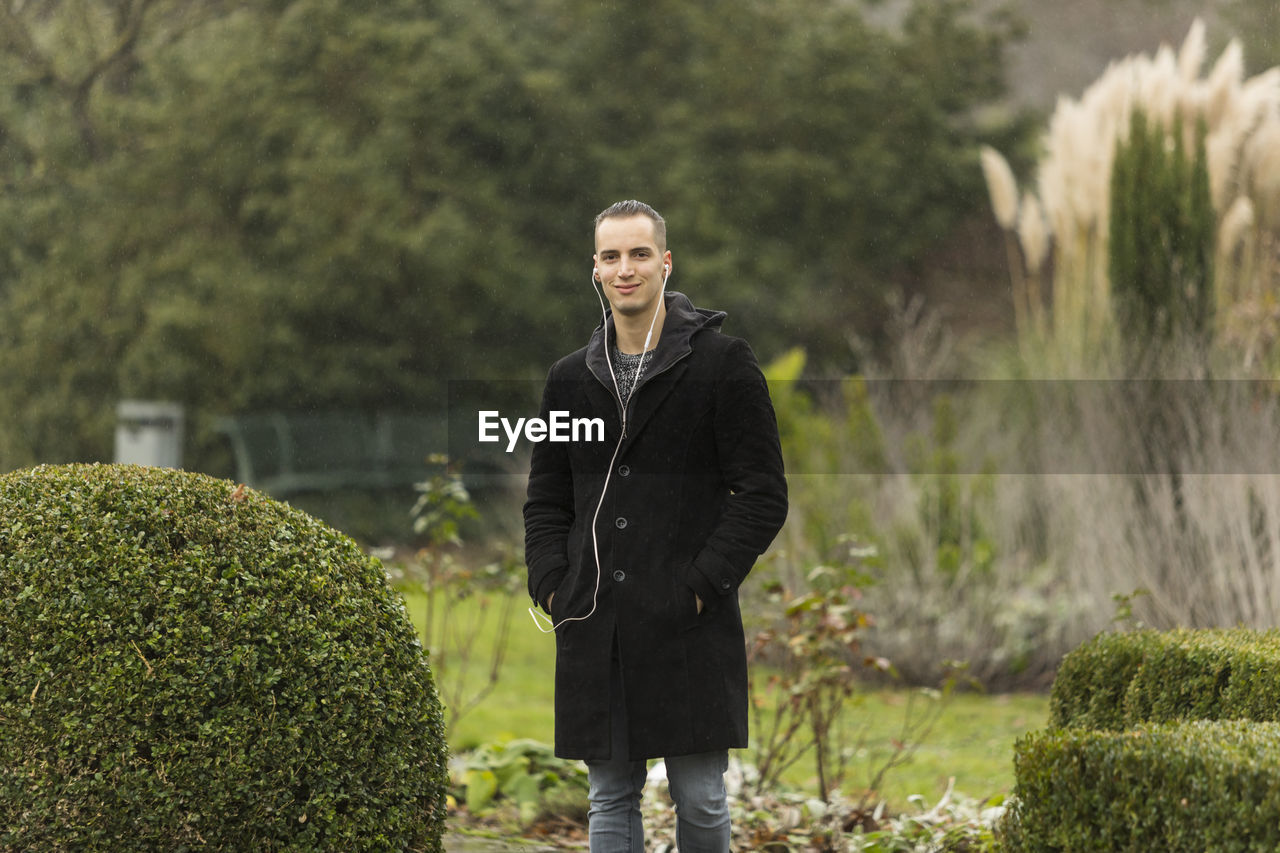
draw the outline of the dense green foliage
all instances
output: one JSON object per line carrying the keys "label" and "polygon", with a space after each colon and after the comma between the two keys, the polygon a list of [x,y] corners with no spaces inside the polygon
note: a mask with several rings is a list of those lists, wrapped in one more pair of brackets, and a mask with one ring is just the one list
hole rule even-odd
{"label": "dense green foliage", "polygon": [[0,637],[0,847],[7,850],[97,849],[174,850],[196,845],[239,850],[441,850],[446,776],[443,719],[423,649],[381,566],[347,538],[298,511],[231,483],[193,474],[125,466],[45,466],[0,477],[0,598],[7,602]]}
{"label": "dense green foliage", "polygon": [[1202,720],[1247,719],[1257,721],[1280,721],[1280,632],[1228,631],[1175,633],[1174,641],[1163,645],[1158,654],[1150,654],[1138,670],[1126,694],[1125,706],[1126,718],[1134,724]]}
{"label": "dense green foliage", "polygon": [[1001,849],[1013,853],[1026,851],[1157,850],[1173,853],[1207,853],[1211,851],[1273,851],[1280,847],[1280,789],[1274,783],[1280,771],[1280,727],[1273,723],[1202,721],[1177,725],[1146,727],[1123,732],[1070,729],[1035,733],[1020,740],[1015,755],[1018,795],[1001,826]]}
{"label": "dense green foliage", "polygon": [[335,0],[165,0],[25,3],[4,15],[0,52],[0,235],[0,466],[107,457],[114,401],[125,395],[187,403],[195,467],[210,467],[212,415],[266,409],[441,409],[448,380],[501,377],[540,379],[550,361],[584,338],[598,309],[588,290],[591,216],[618,197],[643,197],[668,215],[677,267],[671,284],[731,313],[731,327],[766,354],[803,337],[821,363],[848,362],[847,332],[877,333],[886,283],[920,262],[981,199],[976,140],[1012,142],[1012,130],[982,127],[978,107],[1000,97],[1008,20],[977,17],[968,0],[916,1],[892,27],[870,23],[860,3],[825,0],[630,4],[573,0],[346,3]]}
{"label": "dense green foliage", "polygon": [[1233,629],[1229,630],[1178,630],[1167,632],[1144,631],[1102,634],[1065,656],[1054,683],[1051,698],[1051,726],[1078,727],[1121,731],[1141,724],[1187,720],[1245,719],[1280,722],[1280,633]]}
{"label": "dense green foliage", "polygon": [[1131,632],[1103,632],[1066,655],[1057,670],[1050,696],[1050,726],[1055,728],[1072,727],[1106,730],[1121,730],[1125,727],[1124,698],[1134,676],[1145,660],[1149,648],[1158,647],[1165,635],[1155,631],[1135,631]]}
{"label": "dense green foliage", "polygon": [[568,817],[581,821],[585,817],[588,786],[586,766],[581,762],[557,758],[551,745],[528,739],[518,739],[501,745],[484,744],[468,755],[458,782],[457,798],[473,815],[485,815],[501,805],[512,805],[522,826],[526,826],[538,819]]}
{"label": "dense green foliage", "polygon": [[1152,339],[1163,340],[1175,334],[1204,335],[1211,327],[1214,294],[1212,260],[1217,225],[1210,193],[1203,120],[1196,126],[1194,150],[1188,155],[1180,119],[1171,135],[1157,122],[1149,122],[1142,109],[1133,110],[1128,138],[1118,143],[1111,176],[1110,248],[1108,259],[1117,322],[1124,339],[1147,347]]}

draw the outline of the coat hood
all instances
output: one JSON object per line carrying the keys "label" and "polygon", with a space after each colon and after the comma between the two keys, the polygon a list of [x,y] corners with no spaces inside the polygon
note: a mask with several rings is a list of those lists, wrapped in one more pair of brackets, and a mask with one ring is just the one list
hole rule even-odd
{"label": "coat hood", "polygon": [[[645,376],[656,375],[692,351],[692,341],[695,335],[705,330],[718,332],[727,315],[725,311],[697,308],[685,294],[675,291],[667,291],[664,295],[666,314],[658,344],[647,364]],[[606,313],[605,321],[594,330],[586,349],[586,362],[591,371],[606,387],[613,388],[613,381],[606,353],[606,340],[612,344],[615,336],[612,310]]]}

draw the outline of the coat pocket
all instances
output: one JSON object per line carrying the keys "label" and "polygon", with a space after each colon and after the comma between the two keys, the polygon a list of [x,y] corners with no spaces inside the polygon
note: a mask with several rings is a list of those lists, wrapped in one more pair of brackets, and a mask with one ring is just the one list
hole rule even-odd
{"label": "coat pocket", "polygon": [[697,604],[697,596],[694,590],[682,580],[676,577],[673,582],[673,611],[681,628],[687,630],[697,627],[701,618],[706,612],[705,601],[704,605],[703,614],[699,614]]}
{"label": "coat pocket", "polygon": [[562,584],[551,596],[549,613],[555,633],[563,644],[566,627],[573,623],[565,623],[567,601],[569,597],[566,593],[566,584]]}

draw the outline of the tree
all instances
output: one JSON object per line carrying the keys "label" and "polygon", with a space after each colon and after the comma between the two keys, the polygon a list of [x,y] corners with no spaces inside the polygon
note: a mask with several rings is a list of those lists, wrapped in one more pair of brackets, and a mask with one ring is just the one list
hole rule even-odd
{"label": "tree", "polygon": [[1142,110],[1133,110],[1128,138],[1118,142],[1111,174],[1109,275],[1114,296],[1116,320],[1123,340],[1143,346],[1183,335],[1201,339],[1211,331],[1214,300],[1212,258],[1216,228],[1205,149],[1206,122],[1201,118],[1195,125],[1195,150],[1189,155],[1185,149],[1182,119],[1175,119],[1172,131],[1150,122]]}
{"label": "tree", "polygon": [[0,46],[0,321],[0,465],[106,457],[114,402],[121,396],[164,397],[186,403],[197,434],[192,465],[210,460],[209,424],[214,415],[268,408],[440,408],[449,380],[510,378],[538,384],[549,361],[586,335],[598,308],[587,291],[591,216],[618,197],[643,197],[668,215],[680,264],[672,285],[731,312],[730,327],[766,354],[804,337],[817,364],[847,363],[847,333],[873,331],[886,281],[921,258],[981,197],[973,107],[1001,94],[1002,47],[1013,31],[1007,21],[976,19],[968,2],[916,3],[897,30],[873,28],[857,4],[825,0],[628,4],[562,0],[356,4],[327,0],[83,0],[6,6],[20,24]]}

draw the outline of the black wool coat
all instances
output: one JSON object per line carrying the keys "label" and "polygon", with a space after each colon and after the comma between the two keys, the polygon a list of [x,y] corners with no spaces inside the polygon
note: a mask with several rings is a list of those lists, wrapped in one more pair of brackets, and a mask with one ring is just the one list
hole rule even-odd
{"label": "black wool coat", "polygon": [[[604,441],[542,442],[534,446],[524,512],[529,593],[540,606],[555,592],[551,615],[556,627],[555,754],[568,759],[610,758],[610,667],[620,667],[628,717],[629,759],[666,757],[748,745],[747,665],[738,589],[786,519],[787,491],[776,421],[765,380],[747,343],[718,331],[725,314],[695,308],[684,295],[669,291],[663,332],[628,403],[625,437],[622,433],[621,405],[605,358],[606,339],[612,340],[612,318],[596,329],[587,346],[558,361],[550,370],[542,401],[542,418],[561,410],[573,418],[603,418]],[[706,604],[698,614],[695,595]]]}

